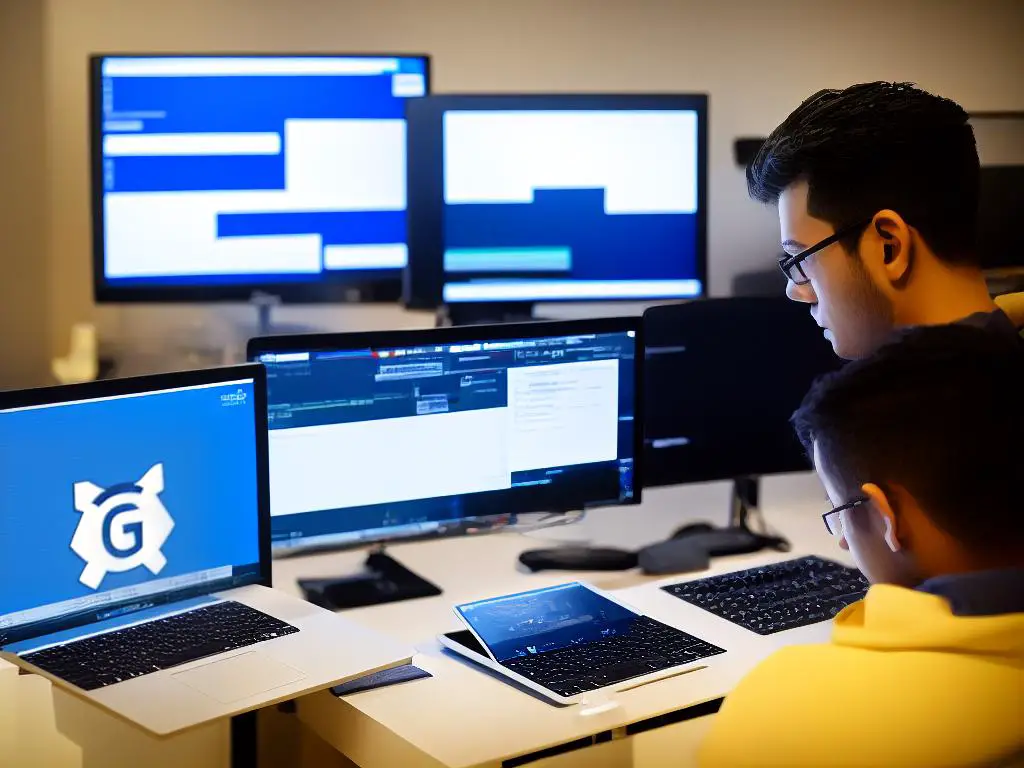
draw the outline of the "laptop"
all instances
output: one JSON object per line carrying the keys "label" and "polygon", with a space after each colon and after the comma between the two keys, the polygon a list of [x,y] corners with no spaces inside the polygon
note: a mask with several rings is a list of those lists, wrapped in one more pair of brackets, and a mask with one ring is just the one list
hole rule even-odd
{"label": "laptop", "polygon": [[650,618],[604,592],[580,581],[455,606],[455,612],[467,629],[439,636],[442,646],[493,670],[551,701],[561,705],[590,703],[597,694],[630,689],[672,676],[704,668],[727,651],[708,642]]}
{"label": "laptop", "polygon": [[265,370],[256,364],[0,394],[0,656],[161,736],[321,689],[367,674],[410,662],[412,650],[306,602],[270,589],[270,558]]}

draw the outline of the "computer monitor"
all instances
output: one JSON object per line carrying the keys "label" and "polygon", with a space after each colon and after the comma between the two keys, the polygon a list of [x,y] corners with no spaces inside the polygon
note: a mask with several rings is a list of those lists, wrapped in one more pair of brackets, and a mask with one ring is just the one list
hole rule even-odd
{"label": "computer monitor", "polygon": [[1024,273],[1024,228],[1020,225],[1024,218],[1024,112],[1013,113],[977,114],[970,116],[981,162],[978,219],[978,251],[984,268],[996,272]]}
{"label": "computer monitor", "polygon": [[841,362],[808,312],[808,306],[780,297],[737,297],[655,307],[645,311],[645,486],[661,486],[810,470],[812,466],[789,421],[816,377],[838,368]]}
{"label": "computer monitor", "polygon": [[787,550],[787,541],[770,533],[763,525],[756,531],[747,524],[758,508],[759,477],[763,475],[811,470],[811,464],[789,421],[816,377],[837,369],[841,363],[804,306],[783,297],[741,297],[714,299],[649,308],[644,314],[645,353],[644,482],[647,487],[722,480],[734,481],[727,528],[701,524],[682,527],[671,540],[639,552],[641,566],[659,573],[692,566],[694,550],[700,550],[701,556],[749,553],[768,547]]}
{"label": "computer monitor", "polygon": [[[641,320],[637,317],[352,334],[280,336],[250,340],[248,357],[267,366],[272,546],[277,554],[312,548],[363,545],[420,536],[465,532],[490,519],[540,511],[571,511],[595,506],[639,503],[641,486],[638,460],[641,444]],[[330,604],[351,604],[352,596],[336,597]],[[392,600],[405,597],[401,589],[391,589]]]}
{"label": "computer monitor", "polygon": [[498,95],[490,96],[434,96],[406,104],[409,125],[410,259],[404,290],[405,302],[412,307],[530,304],[540,302],[682,299],[702,296],[706,289],[707,96],[703,95],[568,95],[548,96]]}
{"label": "computer monitor", "polygon": [[248,365],[0,394],[0,581],[7,586],[0,592],[0,644],[12,651],[11,643],[44,635],[247,584],[270,584],[266,459],[265,373],[260,366]]}
{"label": "computer monitor", "polygon": [[429,92],[429,59],[425,56],[385,55],[153,55],[94,55],[90,61],[94,289],[97,302],[210,301],[288,301],[300,302],[397,300],[406,259],[406,135],[404,103]]}

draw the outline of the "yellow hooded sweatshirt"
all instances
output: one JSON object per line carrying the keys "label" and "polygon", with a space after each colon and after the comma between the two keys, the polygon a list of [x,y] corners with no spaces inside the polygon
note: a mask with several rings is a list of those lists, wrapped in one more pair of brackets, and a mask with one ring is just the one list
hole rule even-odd
{"label": "yellow hooded sweatshirt", "polygon": [[728,695],[699,754],[702,768],[765,766],[788,768],[835,766],[926,768],[1024,765],[1024,612],[977,616],[954,615],[949,601],[935,594],[889,585],[873,585],[863,600],[845,608],[835,619],[831,644],[786,647],[760,664]]}

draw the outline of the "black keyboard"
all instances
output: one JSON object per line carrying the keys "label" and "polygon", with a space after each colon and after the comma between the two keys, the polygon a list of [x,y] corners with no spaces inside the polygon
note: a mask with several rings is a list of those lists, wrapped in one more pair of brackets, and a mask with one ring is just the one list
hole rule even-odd
{"label": "black keyboard", "polygon": [[686,664],[725,652],[723,649],[649,618],[641,617],[633,623],[629,633],[612,636],[590,643],[508,660],[502,664],[512,671],[562,696],[570,696],[615,684],[672,667]]}
{"label": "black keyboard", "polygon": [[846,606],[863,598],[869,585],[858,570],[813,555],[750,569],[662,587],[665,591],[685,601],[761,635],[766,635],[831,619]]}
{"label": "black keyboard", "polygon": [[84,690],[92,690],[223,652],[232,650],[297,632],[297,628],[240,603],[224,601],[206,607],[30,653],[21,658]]}

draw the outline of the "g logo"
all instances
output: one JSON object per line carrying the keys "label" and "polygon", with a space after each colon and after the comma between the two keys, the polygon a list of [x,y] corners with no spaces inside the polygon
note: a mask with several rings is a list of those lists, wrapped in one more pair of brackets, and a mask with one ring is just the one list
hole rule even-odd
{"label": "g logo", "polygon": [[102,527],[103,541],[104,546],[109,554],[115,557],[123,558],[128,557],[140,551],[143,545],[143,530],[141,521],[123,523],[120,529],[121,534],[131,539],[131,543],[123,548],[118,547],[112,539],[112,528],[117,518],[123,515],[138,511],[138,507],[130,502],[115,507],[105,514]]}
{"label": "g logo", "polygon": [[174,522],[158,497],[164,490],[163,464],[156,464],[137,483],[124,483],[111,486],[104,490],[89,482],[76,483],[74,487],[75,508],[82,516],[70,545],[72,550],[87,563],[79,580],[91,589],[98,589],[107,572],[125,572],[143,565],[155,575],[166,566],[166,559],[160,550],[174,526]]}

